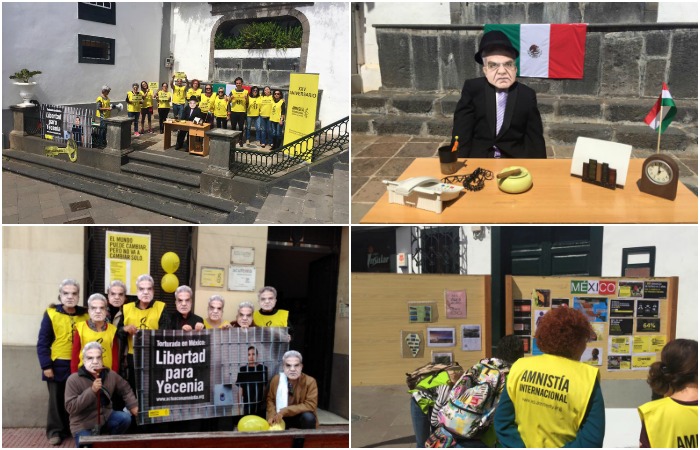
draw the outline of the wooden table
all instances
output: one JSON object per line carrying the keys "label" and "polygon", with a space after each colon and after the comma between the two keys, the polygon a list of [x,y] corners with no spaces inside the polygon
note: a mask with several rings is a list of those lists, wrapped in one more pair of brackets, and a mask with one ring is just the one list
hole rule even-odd
{"label": "wooden table", "polygon": [[[189,121],[181,121],[179,122],[164,122],[164,149],[167,149],[171,147],[171,135],[172,131],[179,130],[188,131],[190,136],[189,143],[189,153],[202,156],[207,156],[209,153],[209,138],[205,132],[209,130],[212,124],[206,123],[199,125]],[[197,150],[193,145],[193,140],[190,138],[194,136],[203,138],[202,150]]]}
{"label": "wooden table", "polygon": [[[474,224],[503,223],[698,223],[698,198],[683,184],[679,182],[677,197],[672,201],[642,193],[637,186],[644,159],[631,159],[625,187],[612,190],[586,183],[570,175],[571,159],[470,159],[455,175],[471,174],[478,166],[493,171],[494,179],[486,182],[484,189],[477,192],[464,191],[457,199],[447,203],[441,214],[388,202],[388,193],[384,193],[362,219],[360,223],[470,223]],[[524,166],[533,176],[533,187],[523,194],[507,194],[498,189],[495,176],[500,170],[510,166]],[[401,180],[418,176],[445,177],[440,172],[438,158],[416,158],[398,179]]]}

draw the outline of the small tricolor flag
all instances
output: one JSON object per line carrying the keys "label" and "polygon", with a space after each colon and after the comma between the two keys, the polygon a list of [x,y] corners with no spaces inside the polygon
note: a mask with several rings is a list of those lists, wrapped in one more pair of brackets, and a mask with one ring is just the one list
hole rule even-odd
{"label": "small tricolor flag", "polygon": [[587,24],[485,24],[484,32],[495,30],[503,31],[508,37],[512,44],[521,53],[516,61],[518,65],[518,76],[527,77],[562,79],[583,79],[583,73]]}
{"label": "small tricolor flag", "polygon": [[659,126],[659,116],[663,106],[663,116],[661,119],[661,133],[665,132],[667,128],[673,120],[676,114],[677,110],[676,106],[671,96],[669,89],[665,82],[662,85],[662,92],[654,105],[647,115],[644,120],[646,124],[650,126],[652,129],[657,130]]}

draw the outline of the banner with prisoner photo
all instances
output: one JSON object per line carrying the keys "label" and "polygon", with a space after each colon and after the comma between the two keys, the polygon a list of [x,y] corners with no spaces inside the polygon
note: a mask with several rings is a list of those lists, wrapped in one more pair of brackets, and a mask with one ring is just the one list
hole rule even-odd
{"label": "banner with prisoner photo", "polygon": [[270,378],[280,371],[282,355],[289,349],[289,336],[287,328],[253,328],[210,329],[188,332],[177,330],[140,330],[134,338],[134,355],[137,393],[139,404],[138,425],[227,416],[245,415],[265,410],[264,404]]}

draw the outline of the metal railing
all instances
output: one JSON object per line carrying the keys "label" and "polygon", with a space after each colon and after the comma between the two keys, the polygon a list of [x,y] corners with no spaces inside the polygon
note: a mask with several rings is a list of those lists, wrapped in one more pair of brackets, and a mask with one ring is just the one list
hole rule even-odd
{"label": "metal railing", "polygon": [[346,117],[279,148],[268,154],[236,148],[233,161],[230,168],[236,175],[268,182],[277,174],[305,162],[310,163],[317,161],[321,156],[349,143],[349,131],[348,127],[349,117]]}
{"label": "metal railing", "polygon": [[[73,139],[79,147],[105,148],[106,144],[106,130],[100,127],[99,121],[94,121],[94,110],[83,108],[40,104],[38,108],[26,112],[24,116],[24,130],[28,135],[35,136],[48,140],[57,145],[65,144],[69,139]],[[62,112],[60,122],[60,132],[53,131],[49,133],[47,123],[47,109],[55,110],[60,109]],[[53,136],[47,139],[47,135]]]}

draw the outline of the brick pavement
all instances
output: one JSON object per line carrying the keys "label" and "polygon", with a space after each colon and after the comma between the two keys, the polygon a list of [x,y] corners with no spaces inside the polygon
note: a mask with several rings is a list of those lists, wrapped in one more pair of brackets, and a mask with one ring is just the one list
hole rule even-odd
{"label": "brick pavement", "polygon": [[67,438],[58,446],[50,446],[46,437],[46,432],[44,428],[3,428],[2,433],[2,448],[75,448],[75,443],[72,436]]}

